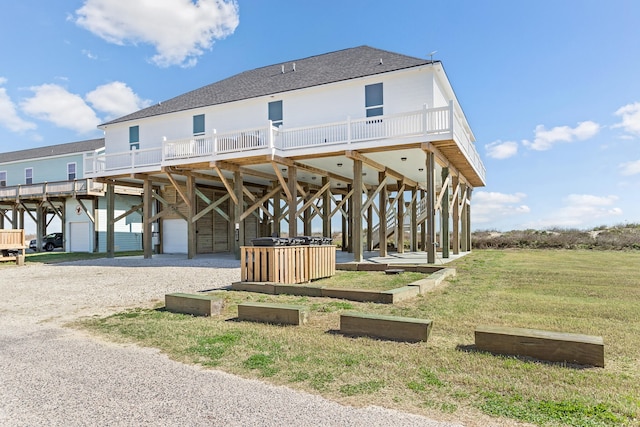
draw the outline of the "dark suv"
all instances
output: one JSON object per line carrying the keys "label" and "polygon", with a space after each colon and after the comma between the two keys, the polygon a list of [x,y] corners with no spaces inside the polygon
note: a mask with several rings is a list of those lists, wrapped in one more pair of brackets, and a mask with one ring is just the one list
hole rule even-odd
{"label": "dark suv", "polygon": [[[55,248],[63,248],[63,234],[59,232],[57,233],[52,233],[45,236],[42,240],[42,249],[47,251],[51,251]],[[33,238],[30,242],[29,248],[33,250],[37,250],[37,240]]]}

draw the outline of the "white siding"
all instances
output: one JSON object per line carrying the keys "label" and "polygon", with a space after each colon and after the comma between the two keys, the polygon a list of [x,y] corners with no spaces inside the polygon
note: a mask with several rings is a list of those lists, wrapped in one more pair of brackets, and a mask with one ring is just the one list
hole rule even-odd
{"label": "white siding", "polygon": [[[93,224],[90,219],[81,207],[78,201],[72,198],[67,198],[65,205],[65,215],[66,221],[65,228],[67,236],[65,236],[66,246],[65,250],[71,252],[91,252],[94,245],[93,233],[94,229]],[[83,200],[83,203],[89,212],[93,212],[95,203],[91,200]]]}
{"label": "white siding", "polygon": [[349,117],[356,119],[365,117],[365,85],[382,82],[384,86],[384,114],[391,114],[421,109],[425,104],[429,107],[447,105],[441,91],[437,89],[438,99],[434,101],[434,80],[431,66],[420,67],[420,68],[378,75],[262,97],[184,111],[111,125],[106,128],[106,153],[129,151],[129,126],[140,125],[140,149],[160,147],[165,136],[168,140],[182,138],[192,134],[193,126],[192,119],[194,115],[205,114],[205,133],[210,133],[215,129],[220,133],[236,130],[263,127],[268,123],[268,102],[283,100],[283,119],[285,128],[299,127],[345,120]]}
{"label": "white siding", "polygon": [[[130,251],[142,249],[142,218],[139,213],[135,212],[116,222],[114,227],[115,241],[115,251]],[[106,206],[106,198],[99,199],[99,207],[96,217],[96,226],[98,233],[98,248],[99,252],[106,252],[106,236],[107,224],[106,219],[107,215]],[[118,217],[129,210],[131,207],[140,203],[141,198],[136,196],[131,196],[117,195],[114,212],[114,218]]]}

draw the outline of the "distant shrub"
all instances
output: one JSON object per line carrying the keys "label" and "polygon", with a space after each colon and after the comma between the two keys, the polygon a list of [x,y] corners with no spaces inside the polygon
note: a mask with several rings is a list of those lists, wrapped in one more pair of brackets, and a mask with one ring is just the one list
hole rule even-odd
{"label": "distant shrub", "polygon": [[512,248],[535,249],[577,249],[612,250],[640,250],[640,224],[627,224],[608,228],[601,226],[591,230],[565,229],[556,228],[548,230],[514,230],[506,232],[488,231],[477,231],[472,234],[472,247],[478,249],[507,249]]}

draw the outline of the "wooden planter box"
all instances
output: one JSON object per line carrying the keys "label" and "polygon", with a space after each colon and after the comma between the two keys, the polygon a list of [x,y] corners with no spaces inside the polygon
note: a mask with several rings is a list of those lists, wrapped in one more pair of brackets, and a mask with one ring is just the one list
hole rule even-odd
{"label": "wooden planter box", "polygon": [[306,283],[312,280],[335,275],[335,245],[312,245],[308,246],[241,247],[241,282],[262,282],[292,284],[297,283]]}

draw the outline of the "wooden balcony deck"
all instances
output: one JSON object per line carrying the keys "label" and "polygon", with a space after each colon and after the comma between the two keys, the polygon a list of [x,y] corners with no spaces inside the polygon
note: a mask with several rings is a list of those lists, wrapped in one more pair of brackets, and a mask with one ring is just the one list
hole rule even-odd
{"label": "wooden balcony deck", "polygon": [[21,200],[29,200],[47,198],[62,198],[79,195],[82,196],[100,196],[104,195],[104,184],[96,182],[92,179],[80,179],[72,181],[44,182],[35,184],[0,187],[0,201],[9,202],[15,202]]}
{"label": "wooden balcony deck", "polygon": [[295,128],[276,128],[269,124],[264,127],[221,133],[214,132],[204,135],[157,142],[158,147],[114,153],[104,153],[86,156],[84,160],[85,175],[89,177],[102,177],[140,173],[160,172],[163,167],[187,165],[208,165],[212,162],[223,161],[249,165],[269,162],[269,158],[313,158],[330,157],[351,150],[360,150],[364,152],[383,152],[387,150],[400,150],[411,147],[419,149],[422,143],[428,143],[441,152],[448,162],[460,171],[473,186],[484,186],[486,178],[486,171],[473,142],[473,136],[463,127],[461,118],[457,117],[452,104],[446,107],[427,109],[391,115],[360,119]]}

